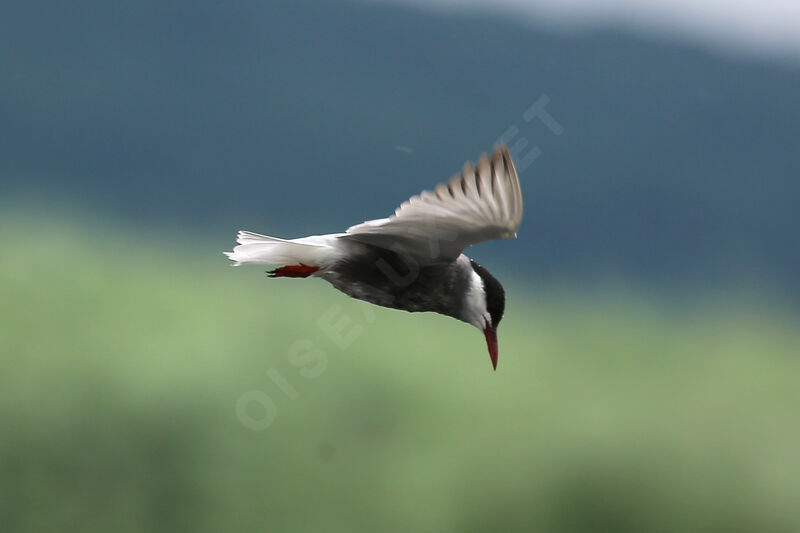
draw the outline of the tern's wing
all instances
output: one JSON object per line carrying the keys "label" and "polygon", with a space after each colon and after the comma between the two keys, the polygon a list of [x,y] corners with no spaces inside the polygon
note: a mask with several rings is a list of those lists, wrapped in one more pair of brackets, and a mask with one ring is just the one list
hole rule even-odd
{"label": "tern's wing", "polygon": [[389,218],[368,221],[349,228],[341,238],[358,241],[388,249],[413,258],[420,264],[428,264],[455,259],[467,247],[478,242],[515,237],[523,216],[523,203],[518,175],[507,148],[503,146],[495,149],[491,161],[485,153],[474,167],[470,162],[447,183],[438,185],[434,191],[425,191],[403,203]]}

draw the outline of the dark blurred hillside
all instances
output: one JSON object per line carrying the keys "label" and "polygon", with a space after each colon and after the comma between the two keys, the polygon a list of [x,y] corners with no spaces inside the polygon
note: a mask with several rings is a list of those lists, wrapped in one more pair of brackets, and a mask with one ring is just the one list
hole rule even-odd
{"label": "dark blurred hillside", "polygon": [[[93,1],[5,3],[0,18],[0,122],[0,177],[5,191],[33,190],[64,194],[97,209],[150,225],[179,225],[220,236],[240,227],[283,235],[335,231],[366,218],[383,217],[406,197],[447,177],[513,127],[542,155],[522,174],[527,214],[517,246],[487,246],[473,253],[480,259],[494,252],[519,259],[518,276],[621,274],[664,283],[764,277],[792,287],[800,278],[800,215],[796,207],[800,193],[800,69],[733,60],[608,32],[568,36],[544,31],[501,18],[436,15],[403,8],[333,2],[148,2],[131,3]],[[525,121],[522,113],[545,94],[550,100],[547,109],[565,130],[557,137],[539,120]]]}

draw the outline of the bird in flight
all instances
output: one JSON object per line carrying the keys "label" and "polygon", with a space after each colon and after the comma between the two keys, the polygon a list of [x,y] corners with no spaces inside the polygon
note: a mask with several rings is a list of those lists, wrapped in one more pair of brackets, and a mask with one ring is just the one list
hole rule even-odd
{"label": "bird in flight", "polygon": [[343,233],[317,235],[287,240],[244,231],[237,233],[238,246],[226,254],[236,266],[246,264],[267,264],[279,267],[267,272],[272,277],[305,278],[311,276],[320,277],[351,297],[381,306],[413,312],[433,311],[469,323],[484,333],[493,368],[497,368],[498,354],[497,329],[505,309],[505,294],[502,286],[486,269],[462,253],[468,246],[484,241],[516,237],[523,215],[523,203],[518,175],[508,149],[500,145],[490,157],[484,153],[475,165],[469,162],[451,180],[406,201],[388,218],[367,221],[349,228]]}

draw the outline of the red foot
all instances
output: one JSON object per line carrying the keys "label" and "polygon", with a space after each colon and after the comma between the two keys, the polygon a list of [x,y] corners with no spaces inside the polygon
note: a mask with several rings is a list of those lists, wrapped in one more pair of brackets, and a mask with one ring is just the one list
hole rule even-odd
{"label": "red foot", "polygon": [[307,277],[319,270],[319,267],[300,264],[301,265],[287,265],[268,272],[269,277],[279,277],[302,278]]}

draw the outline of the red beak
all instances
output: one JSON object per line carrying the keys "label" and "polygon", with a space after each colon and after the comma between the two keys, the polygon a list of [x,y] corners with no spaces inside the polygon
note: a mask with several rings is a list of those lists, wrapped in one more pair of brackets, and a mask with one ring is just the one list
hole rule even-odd
{"label": "red beak", "polygon": [[488,349],[494,371],[496,369],[498,361],[498,344],[496,332],[496,329],[491,326],[488,321],[485,321],[485,325],[484,332],[486,339]]}

